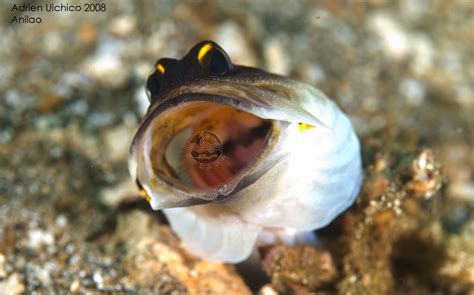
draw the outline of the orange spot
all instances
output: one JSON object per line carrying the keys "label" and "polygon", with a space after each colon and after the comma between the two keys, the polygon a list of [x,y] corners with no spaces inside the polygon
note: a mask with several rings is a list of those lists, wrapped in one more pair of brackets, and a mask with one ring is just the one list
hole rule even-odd
{"label": "orange spot", "polygon": [[317,127],[310,125],[303,123],[298,123],[298,128],[300,132],[303,132]]}
{"label": "orange spot", "polygon": [[145,198],[148,202],[149,204],[151,200],[151,198],[141,184],[138,180],[137,178],[136,182],[136,186],[137,185],[139,189],[139,193],[141,197]]}
{"label": "orange spot", "polygon": [[159,64],[157,64],[156,67],[158,71],[159,71],[161,75],[164,75],[165,71],[165,67],[164,69],[163,65]]}
{"label": "orange spot", "polygon": [[145,198],[146,199],[149,204],[151,200],[151,198],[148,194],[144,189],[140,189],[140,196]]}
{"label": "orange spot", "polygon": [[202,63],[202,61],[205,56],[213,47],[211,43],[207,43],[202,47],[201,48],[198,53],[198,59],[199,63]]}

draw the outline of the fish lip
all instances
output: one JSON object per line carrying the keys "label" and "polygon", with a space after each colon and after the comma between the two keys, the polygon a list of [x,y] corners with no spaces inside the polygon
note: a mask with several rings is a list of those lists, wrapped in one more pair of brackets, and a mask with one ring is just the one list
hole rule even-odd
{"label": "fish lip", "polygon": [[248,176],[243,177],[236,186],[232,192],[227,195],[218,194],[214,199],[207,200],[198,198],[190,198],[186,200],[182,200],[173,202],[169,202],[160,206],[153,207],[154,210],[158,210],[172,208],[181,207],[185,207],[201,205],[212,203],[216,204],[225,202],[231,198],[240,191],[245,188],[257,181],[260,177],[267,173],[273,166],[278,164],[279,162],[283,161],[286,155],[282,155],[273,161],[274,165],[269,165],[264,169],[260,171],[254,175]]}
{"label": "fish lip", "polygon": [[[234,107],[251,113],[252,104],[229,96],[204,93],[184,93],[165,100],[145,116],[140,125],[132,141],[129,153],[129,165],[135,157],[135,151],[141,138],[149,126],[157,116],[169,109],[174,107],[182,103],[204,101],[218,103]],[[206,199],[191,197],[185,201],[179,201],[166,203],[161,206],[157,206],[152,209],[157,210],[179,207],[184,207],[207,204],[210,203],[220,203],[224,202],[233,196],[238,192],[247,187],[255,182],[269,170],[273,167],[273,165],[269,165],[264,169],[254,174],[244,176],[237,184],[232,192],[226,195],[220,194],[211,199]],[[133,181],[139,181],[136,177],[136,171],[131,171],[137,168],[136,165],[130,169]],[[273,160],[275,166],[287,156],[283,155]],[[266,107],[258,105],[257,108],[264,108]],[[162,180],[166,182],[163,178]]]}
{"label": "fish lip", "polygon": [[[160,104],[154,109],[149,113],[147,114],[141,123],[132,141],[129,153],[131,155],[135,149],[137,144],[139,140],[142,136],[147,128],[156,117],[165,111],[182,103],[197,101],[205,101],[223,104],[238,108],[248,112],[252,107],[252,105],[243,101],[229,96],[219,95],[204,93],[184,93],[171,98],[167,99]],[[263,106],[259,106],[257,107],[264,108]]]}
{"label": "fish lip", "polygon": [[190,199],[178,201],[168,202],[159,206],[155,206],[154,205],[153,210],[159,210],[171,208],[184,207],[194,206],[207,204],[211,202],[215,202],[212,200],[207,200],[196,198],[190,198]]}

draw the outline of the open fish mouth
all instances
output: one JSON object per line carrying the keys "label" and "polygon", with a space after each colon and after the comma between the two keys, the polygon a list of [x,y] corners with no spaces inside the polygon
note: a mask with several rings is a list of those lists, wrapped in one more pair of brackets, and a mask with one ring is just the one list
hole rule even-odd
{"label": "open fish mouth", "polygon": [[286,122],[261,117],[255,114],[266,110],[258,110],[256,106],[230,97],[216,95],[191,93],[183,95],[167,100],[147,115],[132,143],[130,160],[132,164],[130,169],[138,184],[148,195],[166,199],[167,190],[189,199],[185,202],[169,201],[159,205],[160,208],[190,205],[225,199],[229,195],[254,182],[267,170],[262,165],[278,140],[281,128]]}

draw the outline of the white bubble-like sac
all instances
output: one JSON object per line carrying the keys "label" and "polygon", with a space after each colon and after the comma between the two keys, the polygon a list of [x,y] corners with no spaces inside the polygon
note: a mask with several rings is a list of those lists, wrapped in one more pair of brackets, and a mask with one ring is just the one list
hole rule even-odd
{"label": "white bubble-like sac", "polygon": [[163,209],[173,229],[191,252],[203,258],[234,263],[245,260],[251,254],[260,233],[279,228],[292,232],[309,231],[324,227],[353,203],[359,191],[362,179],[362,170],[359,141],[348,118],[335,104],[318,91],[310,91],[300,104],[332,128],[316,127],[302,131],[298,123],[290,123],[284,131],[283,141],[275,152],[288,155],[285,159],[271,168],[255,182],[236,193],[225,202],[180,208]]}
{"label": "white bubble-like sac", "polygon": [[[235,263],[245,260],[259,246],[270,243],[318,243],[311,235],[313,230],[326,226],[353,203],[359,192],[363,176],[359,141],[349,119],[334,102],[317,89],[307,84],[250,67],[234,65],[214,41],[203,41],[192,48],[182,60],[164,59],[160,65],[165,68],[161,90],[156,93],[132,142],[129,157],[129,169],[133,180],[154,210],[163,210],[173,230],[193,254],[205,259]],[[206,64],[206,53],[218,50],[221,59],[225,59],[228,72],[222,75],[214,73]]]}

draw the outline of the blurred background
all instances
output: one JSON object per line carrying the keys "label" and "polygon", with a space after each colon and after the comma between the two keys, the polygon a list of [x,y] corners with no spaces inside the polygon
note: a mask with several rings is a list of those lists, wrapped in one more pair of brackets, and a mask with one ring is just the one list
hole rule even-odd
{"label": "blurred background", "polygon": [[[418,259],[389,253],[382,268],[388,275],[382,280],[360,280],[343,253],[331,250],[336,275],[323,285],[314,287],[333,293],[376,291],[404,294],[474,294],[474,115],[474,4],[473,0],[329,1],[163,1],[105,1],[106,12],[11,12],[13,4],[45,4],[41,1],[5,1],[0,3],[0,215],[0,293],[83,291],[185,293],[246,294],[251,275],[227,265],[207,263],[192,257],[182,249],[161,215],[151,212],[129,179],[127,164],[128,147],[148,104],[143,84],[155,61],[162,57],[181,58],[198,41],[211,38],[226,50],[234,63],[253,66],[301,80],[318,87],[336,102],[350,117],[361,139],[365,167],[369,175],[375,164],[387,163],[381,169],[389,181],[399,179],[391,169],[401,154],[428,148],[442,170],[442,188],[422,210],[429,221],[428,246],[422,243],[404,250],[416,253],[433,253],[433,257],[446,257],[434,266],[426,263],[432,259],[428,256]],[[11,24],[14,15],[41,17],[41,24]],[[251,286],[255,292],[273,292],[276,286],[260,289],[267,280]],[[333,245],[345,237],[343,233],[326,235]],[[91,1],[55,1],[59,4],[83,5]],[[415,215],[406,218],[406,224],[418,223]],[[399,262],[416,272],[392,266]],[[376,284],[387,284],[387,289],[373,289]]]}

